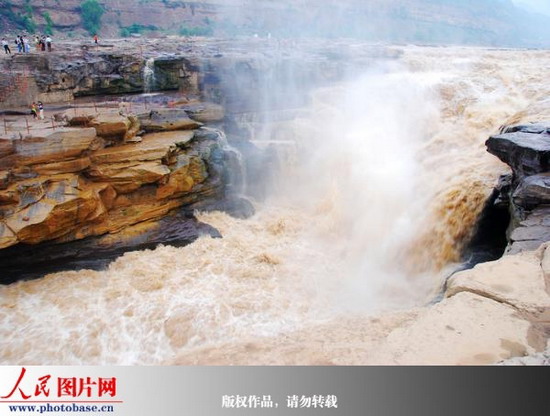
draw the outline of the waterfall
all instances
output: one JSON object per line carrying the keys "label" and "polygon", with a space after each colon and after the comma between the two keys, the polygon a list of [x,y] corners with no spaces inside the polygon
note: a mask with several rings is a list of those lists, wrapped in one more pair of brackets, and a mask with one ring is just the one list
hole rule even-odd
{"label": "waterfall", "polygon": [[144,92],[147,93],[151,93],[154,89],[156,83],[155,64],[155,58],[148,58],[145,63],[143,68],[143,72]]}
{"label": "waterfall", "polygon": [[229,144],[226,136],[223,131],[215,129],[208,129],[216,132],[220,140],[224,154],[225,163],[227,167],[225,174],[226,178],[226,191],[228,195],[240,197],[244,196],[246,193],[247,176],[243,156],[239,150]]}
{"label": "waterfall", "polygon": [[[273,128],[266,129],[250,115],[244,122],[251,119],[253,145],[264,149],[273,148],[274,190],[257,205],[257,214],[246,220],[233,218],[222,212],[197,212],[197,218],[221,231],[223,240],[203,236],[187,247],[161,246],[154,250],[128,252],[101,271],[81,270],[51,274],[41,279],[0,287],[0,337],[5,340],[0,351],[0,364],[129,365],[171,363],[174,356],[191,357],[188,362],[229,363],[241,362],[299,362],[321,344],[323,355],[310,355],[320,363],[330,361],[362,364],[372,353],[383,350],[385,334],[409,333],[403,325],[413,321],[419,310],[404,314],[377,315],[376,322],[368,317],[375,313],[426,304],[444,275],[436,270],[457,260],[461,241],[467,237],[499,175],[507,170],[499,160],[485,151],[485,138],[512,117],[536,110],[550,91],[547,80],[540,68],[550,63],[547,52],[483,50],[479,48],[431,48],[407,47],[401,65],[368,72],[362,77],[315,91],[308,109],[293,119],[267,118]],[[270,170],[272,160],[260,158],[254,171],[243,169],[251,164],[245,145],[225,155],[228,146],[223,136],[217,161],[237,176],[227,182],[236,193],[243,192],[241,185],[266,188],[257,172]]]}

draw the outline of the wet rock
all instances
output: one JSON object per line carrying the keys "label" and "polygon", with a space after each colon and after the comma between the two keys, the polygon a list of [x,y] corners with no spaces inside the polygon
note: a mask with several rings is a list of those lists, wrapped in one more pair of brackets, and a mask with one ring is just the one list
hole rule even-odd
{"label": "wet rock", "polygon": [[157,110],[154,110],[149,113],[138,115],[142,128],[147,132],[157,132],[179,130],[193,130],[199,128],[202,124],[189,118],[185,110],[181,109],[161,109]]}
{"label": "wet rock", "polygon": [[546,130],[541,133],[533,133],[520,130],[512,133],[506,133],[490,137],[486,144],[488,151],[496,156],[511,167],[517,177],[527,176],[550,171],[550,135]]}
{"label": "wet rock", "polygon": [[531,209],[542,204],[550,204],[550,172],[529,176],[522,179],[514,191],[512,197],[515,204],[527,209]]}
{"label": "wet rock", "polygon": [[521,132],[535,134],[550,133],[550,125],[543,123],[534,123],[530,124],[523,124],[510,126],[506,126],[502,131],[502,133],[510,133]]}
{"label": "wet rock", "polygon": [[232,196],[219,201],[200,202],[192,206],[191,208],[201,211],[223,211],[236,218],[243,219],[247,219],[253,216],[256,211],[251,201],[244,197]]}
{"label": "wet rock", "polygon": [[499,208],[508,208],[510,201],[510,192],[512,187],[512,183],[513,179],[512,174],[507,174],[499,177],[497,185],[495,189],[498,194],[497,198],[495,200],[495,205]]}
{"label": "wet rock", "polygon": [[[22,278],[29,278],[42,276],[46,273],[63,270],[84,268],[93,269],[103,269],[113,260],[125,252],[155,247],[159,244],[167,244],[175,246],[184,246],[194,241],[201,236],[209,236],[213,238],[221,238],[219,231],[209,225],[197,221],[193,215],[180,212],[175,212],[155,222],[147,222],[128,227],[118,233],[88,238],[78,241],[67,243],[44,243],[36,245],[19,244],[0,251],[0,262],[2,266],[2,272],[0,276],[0,284],[7,284]],[[4,239],[10,239],[9,229],[5,232],[5,226],[0,221],[0,245]]]}
{"label": "wet rock", "polygon": [[189,116],[192,119],[202,123],[214,122],[223,120],[225,116],[225,112],[224,108],[220,105],[212,103],[201,103],[197,104],[189,105],[183,107],[183,108]]}
{"label": "wet rock", "polygon": [[550,240],[550,206],[540,206],[526,214],[524,219],[520,221],[518,225],[511,231],[509,238],[509,244],[506,250],[506,254],[515,254],[524,251],[537,249],[542,244]]}
{"label": "wet rock", "polygon": [[502,178],[497,187],[499,194],[497,201],[501,206],[507,205],[511,215],[510,227],[508,233],[509,244],[506,250],[506,254],[513,254],[528,250],[533,250],[537,248],[543,243],[550,240],[550,208],[550,123],[540,123],[525,124],[506,127],[502,129],[502,134],[491,137],[486,143],[488,151],[498,157],[512,168],[513,173],[510,177]]}
{"label": "wet rock", "polygon": [[202,127],[194,131],[194,138],[199,139],[215,140],[219,140],[222,133],[214,129],[206,127]]}
{"label": "wet rock", "polygon": [[254,206],[251,201],[246,198],[242,197],[236,197],[226,200],[223,209],[232,216],[237,218],[246,219],[251,217],[255,214],[255,210]]}

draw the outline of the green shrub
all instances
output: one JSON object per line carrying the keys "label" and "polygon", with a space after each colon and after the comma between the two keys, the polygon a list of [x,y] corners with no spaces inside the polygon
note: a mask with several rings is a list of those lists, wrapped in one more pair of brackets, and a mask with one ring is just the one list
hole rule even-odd
{"label": "green shrub", "polygon": [[211,36],[213,35],[213,31],[212,27],[194,27],[190,28],[186,27],[181,27],[179,31],[179,35],[184,36]]}
{"label": "green shrub", "polygon": [[84,27],[92,36],[98,33],[101,27],[101,20],[104,10],[97,0],[85,0],[81,5],[80,9],[82,21]]}
{"label": "green shrub", "polygon": [[44,30],[45,34],[48,35],[53,35],[53,21],[49,13],[48,12],[44,12],[43,15],[43,17],[46,22],[46,26]]}
{"label": "green shrub", "polygon": [[120,30],[120,36],[123,37],[128,37],[132,35],[133,34],[141,34],[145,33],[149,31],[155,31],[159,30],[159,28],[153,25],[145,25],[137,24],[133,24],[129,26],[123,27]]}
{"label": "green shrub", "polygon": [[33,19],[32,16],[26,15],[18,15],[19,17],[16,23],[19,23],[20,26],[29,33],[34,34],[36,31],[36,24]]}
{"label": "green shrub", "polygon": [[[13,23],[19,29],[25,30],[30,33],[35,33],[36,29],[36,23],[34,22],[32,14],[23,14],[14,12],[10,3],[0,4],[0,16]],[[25,9],[28,11],[28,8]],[[32,11],[32,7],[30,10]]]}

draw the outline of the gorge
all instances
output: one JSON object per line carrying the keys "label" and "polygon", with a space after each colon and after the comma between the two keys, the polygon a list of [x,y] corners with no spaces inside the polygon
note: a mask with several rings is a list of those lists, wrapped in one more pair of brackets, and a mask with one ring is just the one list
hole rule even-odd
{"label": "gorge", "polygon": [[[457,273],[445,285],[445,280],[463,261],[481,214],[500,177],[511,171],[484,148],[488,136],[517,134],[548,135],[532,123],[550,120],[545,99],[550,89],[541,70],[550,58],[545,50],[506,50],[459,47],[374,46],[358,42],[283,42],[267,39],[250,39],[243,44],[201,40],[176,42],[165,51],[154,51],[155,89],[171,89],[174,93],[147,96],[125,95],[113,109],[102,105],[114,97],[80,99],[79,110],[93,117],[86,117],[60,105],[65,97],[144,92],[143,68],[155,45],[141,42],[143,57],[124,55],[114,46],[78,54],[78,72],[49,58],[44,67],[60,69],[28,72],[29,90],[79,127],[63,128],[44,139],[60,142],[61,156],[53,170],[33,147],[37,140],[7,137],[1,152],[9,174],[4,176],[3,207],[19,204],[13,213],[3,210],[8,226],[16,213],[22,226],[13,238],[4,228],[2,252],[19,241],[35,243],[38,234],[48,241],[80,243],[83,236],[101,236],[98,247],[113,243],[122,227],[150,220],[167,221],[169,230],[184,217],[197,226],[189,233],[194,243],[181,247],[166,245],[126,253],[102,269],[65,271],[1,287],[0,333],[5,341],[1,363],[106,364],[483,364],[544,351],[548,334],[548,262],[546,245]],[[49,233],[25,232],[33,218],[23,210],[36,202],[17,192],[18,186],[38,181],[34,195],[57,201],[60,195],[72,201],[68,187],[89,194],[93,201],[85,212],[77,210],[84,222],[64,223],[61,234],[46,221],[40,226]],[[531,208],[545,203],[538,182],[544,182],[545,159],[533,156],[542,168],[529,171],[520,188],[501,191],[500,198]],[[488,147],[514,167],[529,152]],[[36,65],[28,57],[15,59],[3,73],[25,78],[25,70],[12,65]],[[229,179],[240,159],[230,156],[237,148],[242,155],[244,178]],[[18,107],[19,95],[4,91],[6,107]],[[59,192],[59,182],[37,180],[48,174],[61,175],[66,184]],[[153,231],[148,226],[128,233],[130,238]],[[183,206],[172,223],[162,215]],[[233,182],[239,192],[225,204]],[[155,206],[154,217],[143,214]]]}

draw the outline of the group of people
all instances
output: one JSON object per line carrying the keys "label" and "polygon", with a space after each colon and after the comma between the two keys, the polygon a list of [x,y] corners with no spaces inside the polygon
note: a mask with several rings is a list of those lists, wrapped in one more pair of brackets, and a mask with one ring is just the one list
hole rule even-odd
{"label": "group of people", "polygon": [[31,113],[34,119],[44,120],[44,107],[42,102],[38,100],[38,103],[34,102],[32,103],[31,108]]}
{"label": "group of people", "polygon": [[[43,35],[41,36],[35,36],[35,46],[37,51],[45,51],[52,52],[52,38],[49,36]],[[29,39],[25,36],[16,36],[15,42],[17,49],[19,53],[31,53],[31,48]],[[8,42],[6,38],[2,38],[2,45],[4,48],[6,54],[11,54],[11,50]]]}
{"label": "group of people", "polygon": [[49,36],[42,35],[41,37],[36,35],[35,39],[35,43],[37,51],[46,51],[46,48],[50,53],[52,50],[52,38]]}

